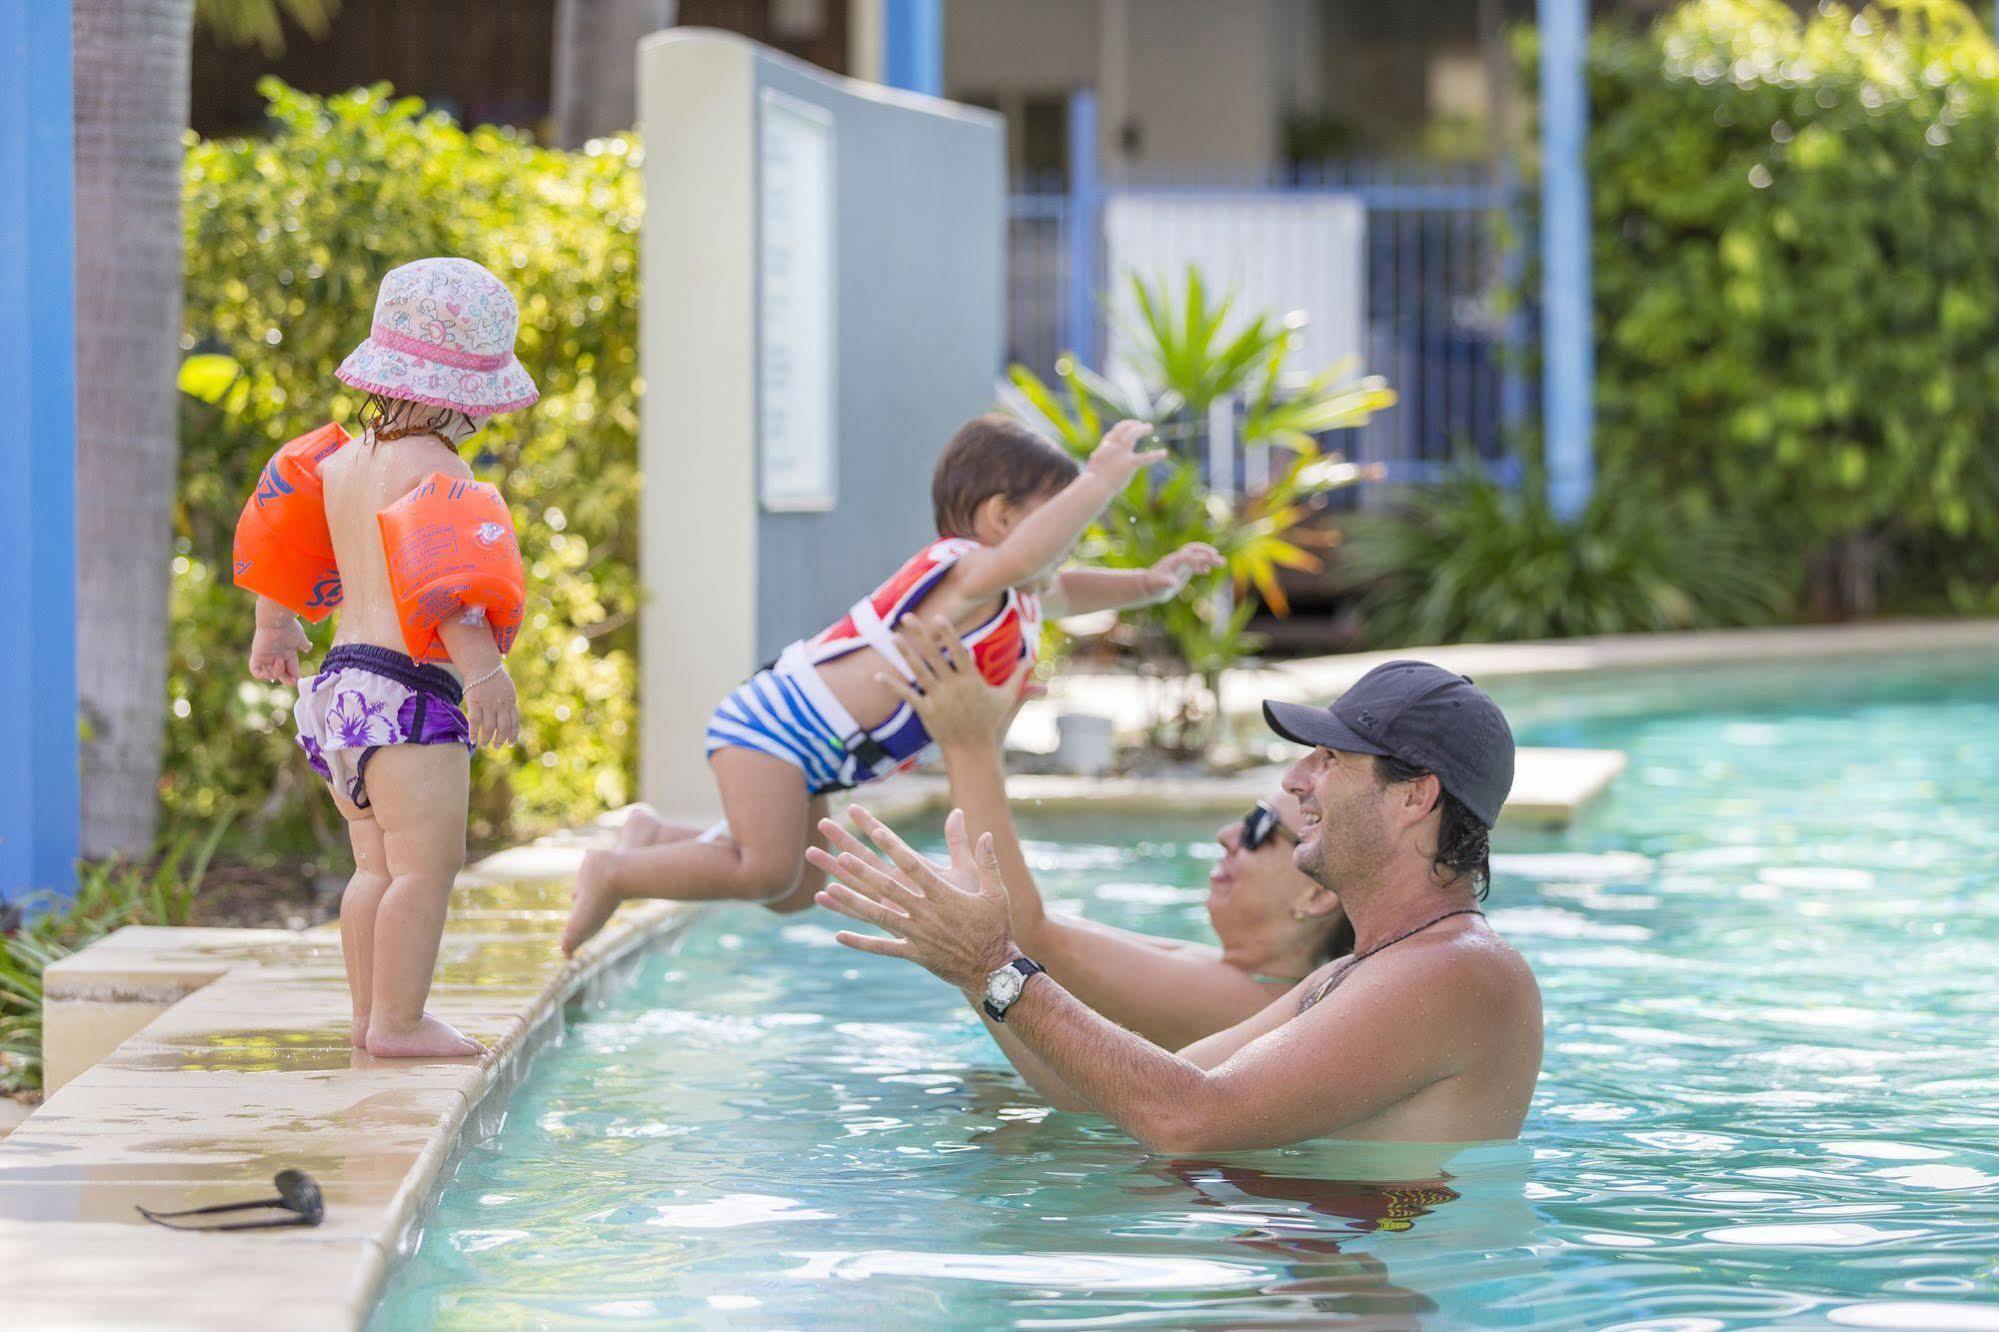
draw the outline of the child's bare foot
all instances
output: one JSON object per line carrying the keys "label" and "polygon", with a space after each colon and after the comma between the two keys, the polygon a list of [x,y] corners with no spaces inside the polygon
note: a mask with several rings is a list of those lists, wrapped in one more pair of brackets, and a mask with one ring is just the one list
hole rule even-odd
{"label": "child's bare foot", "polygon": [[388,1058],[426,1057],[441,1058],[476,1056],[486,1053],[483,1044],[464,1035],[434,1016],[425,1013],[413,1027],[401,1033],[379,1028],[370,1029],[365,1046],[371,1055]]}
{"label": "child's bare foot", "polygon": [[617,850],[629,850],[639,847],[677,842],[698,834],[694,831],[668,822],[647,805],[633,806],[621,828],[615,844]]}
{"label": "child's bare foot", "polygon": [[572,912],[564,931],[560,946],[565,955],[573,955],[582,944],[599,932],[617,908],[620,900],[611,881],[614,852],[593,851],[585,854],[574,885]]}
{"label": "child's bare foot", "polygon": [[351,1030],[351,1045],[357,1049],[366,1049],[369,1024],[369,1018],[367,1014],[357,1012],[352,1019]]}

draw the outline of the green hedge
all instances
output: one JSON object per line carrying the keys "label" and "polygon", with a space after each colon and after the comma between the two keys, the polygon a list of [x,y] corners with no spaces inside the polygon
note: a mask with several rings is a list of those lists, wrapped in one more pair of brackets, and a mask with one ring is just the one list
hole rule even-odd
{"label": "green hedge", "polygon": [[289,690],[252,682],[245,670],[253,603],[228,581],[232,525],[259,469],[274,446],[330,418],[353,425],[361,398],[332,378],[339,361],[367,331],[377,282],[391,267],[427,255],[460,254],[486,264],[511,285],[522,310],[520,356],[543,392],[537,407],[496,421],[476,441],[475,469],[500,485],[512,505],[531,584],[527,619],[509,661],[523,704],[523,740],[512,754],[474,759],[474,836],[525,832],[629,800],[634,780],[636,729],[632,617],[636,607],[637,233],[641,200],[635,143],[615,138],[580,154],[545,150],[513,131],[463,128],[382,87],[321,99],[265,81],[273,132],[266,138],[189,143],[186,161],[185,350],[232,358],[241,371],[233,384],[209,386],[213,404],[187,399],[177,495],[168,748],[162,795],[170,814],[202,820],[236,807],[265,842],[292,843],[338,834],[338,820],[291,743]]}
{"label": "green hedge", "polygon": [[1642,32],[1614,22],[1597,28],[1589,52],[1600,457],[1607,485],[1626,474],[1660,479],[1668,492],[1756,524],[1780,548],[1843,570],[1843,609],[1868,609],[1877,554],[1954,548],[1973,559],[1999,536],[1999,60],[1980,14],[1953,0],[1905,0],[1857,13],[1832,3],[1803,18],[1779,0],[1693,0]]}

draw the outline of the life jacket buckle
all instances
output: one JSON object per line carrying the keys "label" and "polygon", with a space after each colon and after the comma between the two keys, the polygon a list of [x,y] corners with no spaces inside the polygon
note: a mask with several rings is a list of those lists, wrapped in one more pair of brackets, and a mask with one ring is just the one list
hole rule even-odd
{"label": "life jacket buckle", "polygon": [[893,759],[873,735],[865,731],[857,731],[843,742],[849,754],[873,773],[879,773],[887,766],[892,766]]}

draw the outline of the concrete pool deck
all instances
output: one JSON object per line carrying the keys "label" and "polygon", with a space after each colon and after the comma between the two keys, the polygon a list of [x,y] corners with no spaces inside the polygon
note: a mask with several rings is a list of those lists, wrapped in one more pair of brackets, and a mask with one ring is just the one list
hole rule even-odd
{"label": "concrete pool deck", "polygon": [[[277,1322],[288,1328],[349,1328],[364,1322],[463,1132],[488,1128],[535,1051],[559,1036],[564,1004],[614,980],[646,947],[684,927],[698,913],[661,903],[631,904],[572,962],[553,946],[565,915],[568,879],[584,847],[609,836],[610,816],[590,828],[498,854],[466,870],[454,899],[433,1006],[493,1048],[481,1061],[379,1061],[350,1050],[337,932],[125,929],[48,971],[51,1097],[0,1145],[0,1271],[7,1272],[3,1325],[55,1329],[119,1325],[177,1328]],[[1269,787],[1271,768],[1201,782],[1018,778],[1009,786],[1018,801],[1047,808],[1177,808],[1232,812]],[[143,1224],[132,1205],[174,1208],[269,1195],[271,1174],[288,1165],[308,1169],[327,1194],[327,1221],[319,1228],[231,1234],[182,1234]],[[1548,809],[1572,811],[1610,781],[1623,756],[1595,751],[1550,751],[1545,770],[1523,752],[1519,806],[1507,819],[1531,818],[1535,795],[1550,791]],[[923,776],[883,785],[867,801],[884,818],[913,816],[940,804],[942,782]],[[1733,656],[1701,655],[1699,664],[1772,661],[1788,651],[1764,635],[1727,635]],[[1459,650],[1541,664],[1525,674],[1565,672],[1563,645]],[[1799,657],[1857,651],[1845,632],[1807,631],[1782,641]],[[1999,647],[1999,624],[1955,627],[1947,646]],[[1328,666],[1297,671],[1319,698],[1338,691]],[[1901,652],[1943,645],[1923,626],[1902,628]],[[1597,648],[1582,655],[1624,666],[1641,653]],[[1651,666],[1691,664],[1670,639]],[[1494,677],[1508,672],[1451,658],[1447,664]]]}

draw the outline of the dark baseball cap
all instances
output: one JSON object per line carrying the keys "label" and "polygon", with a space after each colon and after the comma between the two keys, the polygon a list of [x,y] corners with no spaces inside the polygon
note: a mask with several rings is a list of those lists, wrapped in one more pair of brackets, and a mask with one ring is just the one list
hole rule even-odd
{"label": "dark baseball cap", "polygon": [[1277,734],[1295,743],[1347,752],[1390,757],[1435,774],[1443,788],[1489,828],[1511,790],[1516,763],[1512,732],[1500,708],[1468,678],[1416,660],[1397,660],[1370,669],[1328,708],[1269,700],[1263,705],[1267,722]]}

